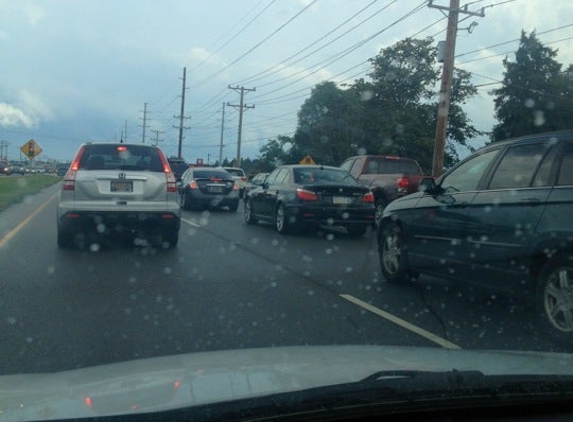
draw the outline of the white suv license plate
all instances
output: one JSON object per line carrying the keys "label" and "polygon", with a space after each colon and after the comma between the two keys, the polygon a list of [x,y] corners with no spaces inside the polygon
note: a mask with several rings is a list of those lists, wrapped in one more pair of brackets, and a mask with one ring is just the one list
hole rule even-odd
{"label": "white suv license plate", "polygon": [[112,180],[110,188],[111,192],[133,192],[133,181]]}
{"label": "white suv license plate", "polygon": [[348,205],[353,203],[353,198],[351,197],[347,197],[333,196],[332,201],[334,205]]}

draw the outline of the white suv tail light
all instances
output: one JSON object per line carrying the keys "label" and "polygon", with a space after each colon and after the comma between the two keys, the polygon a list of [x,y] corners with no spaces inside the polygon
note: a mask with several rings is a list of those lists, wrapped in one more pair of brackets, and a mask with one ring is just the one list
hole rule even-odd
{"label": "white suv tail light", "polygon": [[76,155],[69,169],[64,177],[62,184],[62,189],[65,191],[75,191],[75,182],[77,170],[78,170],[80,161],[85,149],[85,146],[82,146]]}

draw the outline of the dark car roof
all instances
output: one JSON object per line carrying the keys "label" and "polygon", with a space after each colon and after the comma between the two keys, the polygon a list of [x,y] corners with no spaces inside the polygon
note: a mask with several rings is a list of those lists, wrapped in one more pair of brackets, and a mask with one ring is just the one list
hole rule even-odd
{"label": "dark car roof", "polygon": [[338,167],[334,166],[322,165],[313,165],[297,164],[294,164],[290,165],[283,165],[276,168],[289,168],[293,169],[298,168],[313,169],[330,169],[342,171],[346,171]]}
{"label": "dark car roof", "polygon": [[556,140],[569,139],[573,139],[573,129],[569,130],[563,130],[550,132],[546,132],[526,135],[510,138],[496,142],[492,142],[477,150],[476,152],[484,151],[501,146],[505,146],[510,144],[521,143],[525,143],[535,141],[544,138],[555,138]]}
{"label": "dark car roof", "polygon": [[416,162],[416,160],[412,158],[391,155],[375,154],[368,154],[364,155],[358,155],[350,157],[344,160],[345,161],[352,159],[359,158],[371,158],[382,159],[406,161],[412,162]]}

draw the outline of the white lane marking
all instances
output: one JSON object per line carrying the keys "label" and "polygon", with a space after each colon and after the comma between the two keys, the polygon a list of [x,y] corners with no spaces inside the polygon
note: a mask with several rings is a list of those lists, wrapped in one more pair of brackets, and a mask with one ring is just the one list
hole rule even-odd
{"label": "white lane marking", "polygon": [[2,238],[0,240],[0,248],[4,247],[9,240],[11,239],[20,231],[38,214],[52,201],[58,196],[58,192],[49,198],[41,205],[30,215],[22,221]]}
{"label": "white lane marking", "polygon": [[201,225],[195,222],[182,218],[181,217],[181,221],[182,221],[187,224],[191,226],[199,228],[199,227],[203,227]]}
{"label": "white lane marking", "polygon": [[339,296],[375,314],[380,316],[397,325],[423,337],[433,342],[446,349],[461,349],[461,347],[426,330],[410,323],[398,317],[365,302],[351,295],[346,294],[342,294]]}

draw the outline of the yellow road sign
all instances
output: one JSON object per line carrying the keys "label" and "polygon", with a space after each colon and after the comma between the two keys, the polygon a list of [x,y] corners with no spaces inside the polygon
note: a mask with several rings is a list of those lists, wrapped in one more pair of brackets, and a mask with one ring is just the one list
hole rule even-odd
{"label": "yellow road sign", "polygon": [[307,154],[299,163],[305,165],[312,165],[316,164],[315,162],[310,155]]}
{"label": "yellow road sign", "polygon": [[42,152],[42,150],[40,146],[32,139],[25,144],[21,147],[21,150],[28,159],[31,160],[33,159]]}

